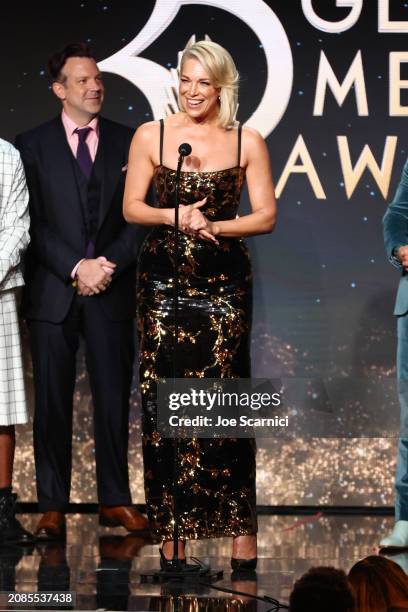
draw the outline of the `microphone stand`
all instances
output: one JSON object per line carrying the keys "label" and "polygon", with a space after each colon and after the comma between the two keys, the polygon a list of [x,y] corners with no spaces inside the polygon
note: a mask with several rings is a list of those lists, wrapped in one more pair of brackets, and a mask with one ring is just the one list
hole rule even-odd
{"label": "microphone stand", "polygon": [[[211,570],[210,566],[194,558],[196,564],[187,564],[185,560],[180,560],[178,555],[179,531],[179,488],[178,484],[179,474],[179,451],[180,439],[176,437],[173,444],[174,452],[173,493],[173,558],[166,562],[166,568],[156,572],[141,574],[141,582],[157,582],[196,583],[203,578],[208,582],[214,582],[223,578],[223,570]],[[174,239],[173,309],[174,328],[173,347],[173,383],[178,377],[178,340],[179,332],[178,315],[179,293],[179,189],[182,164],[185,156],[191,154],[191,146],[186,143],[179,146],[179,155],[176,172],[175,189],[175,214]]]}
{"label": "microphone stand", "polygon": [[[185,155],[179,150],[180,153],[177,165],[175,185],[175,214],[174,237],[174,263],[173,286],[173,315],[174,325],[173,348],[173,382],[178,376],[178,348],[179,326],[178,310],[179,296],[179,189],[181,170]],[[173,446],[174,450],[173,498],[173,557],[169,565],[169,571],[178,573],[183,571],[183,565],[178,556],[179,531],[178,494],[179,464],[179,438],[175,438]]]}

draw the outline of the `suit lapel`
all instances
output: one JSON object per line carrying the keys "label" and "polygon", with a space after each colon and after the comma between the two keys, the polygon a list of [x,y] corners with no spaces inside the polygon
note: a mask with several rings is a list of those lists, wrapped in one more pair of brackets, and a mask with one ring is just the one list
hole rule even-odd
{"label": "suit lapel", "polygon": [[119,180],[121,176],[123,155],[118,143],[118,139],[115,136],[115,132],[111,125],[101,117],[99,123],[99,128],[100,132],[99,136],[98,155],[102,155],[102,179],[101,198],[98,231],[103,223],[112,201],[113,196]]}

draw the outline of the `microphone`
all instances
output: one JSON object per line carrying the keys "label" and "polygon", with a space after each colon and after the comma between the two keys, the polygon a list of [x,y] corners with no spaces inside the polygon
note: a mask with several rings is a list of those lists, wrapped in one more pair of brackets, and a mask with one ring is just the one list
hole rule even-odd
{"label": "microphone", "polygon": [[180,157],[184,157],[190,155],[192,150],[192,148],[190,144],[188,143],[183,143],[179,146],[178,151]]}

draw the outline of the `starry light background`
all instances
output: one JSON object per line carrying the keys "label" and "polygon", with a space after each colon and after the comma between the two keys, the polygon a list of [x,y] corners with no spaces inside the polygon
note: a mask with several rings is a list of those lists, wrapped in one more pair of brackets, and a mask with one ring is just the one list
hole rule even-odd
{"label": "starry light background", "polygon": [[[293,426],[290,437],[261,439],[258,446],[258,503],[270,505],[314,504],[391,506],[395,445],[395,425],[398,409],[394,391],[396,333],[392,310],[399,274],[386,262],[382,241],[381,218],[387,205],[369,173],[364,174],[350,201],[346,198],[335,136],[348,135],[353,164],[367,142],[379,161],[387,134],[399,136],[389,197],[394,193],[408,150],[404,118],[388,117],[388,52],[407,49],[403,34],[377,34],[377,2],[365,2],[359,22],[343,34],[326,34],[312,27],[302,13],[300,1],[267,0],[286,30],[294,58],[294,83],[290,102],[281,123],[267,139],[276,180],[280,175],[299,133],[303,135],[328,199],[317,201],[305,175],[292,175],[279,201],[279,223],[274,235],[249,239],[255,275],[253,342],[253,373],[258,377],[311,378],[314,398],[333,388],[338,390],[333,402],[344,413],[357,415],[348,430],[356,435],[382,434],[386,437],[366,439],[331,439],[314,437]],[[2,28],[0,62],[3,81],[0,102],[0,136],[13,142],[16,134],[46,121],[59,111],[45,74],[47,56],[70,40],[89,41],[99,61],[107,58],[134,38],[149,18],[155,1],[72,0],[63,2],[3,3],[0,9]],[[243,123],[256,108],[266,83],[266,64],[260,42],[246,24],[222,10],[204,6],[183,6],[171,25],[142,55],[167,67],[175,67],[177,54],[193,33],[200,39],[206,34],[229,49],[235,59],[242,77],[239,118]],[[72,502],[95,502],[91,401],[82,351],[78,363],[78,381],[75,397],[75,429]],[[354,95],[350,94],[341,109],[328,92],[323,118],[312,116],[320,49],[325,52],[339,79],[343,79],[358,49],[362,50],[370,117],[357,117]],[[153,116],[144,94],[122,78],[107,73],[105,116],[135,127]],[[23,501],[35,501],[31,424],[20,429],[16,459],[15,485]],[[135,502],[144,502],[140,440],[139,406],[136,381],[132,396],[130,454],[130,474]],[[322,18],[338,20],[345,16],[350,9],[336,9],[334,0],[312,3]],[[391,19],[408,19],[408,2],[392,0]],[[28,384],[32,398],[31,370],[27,353]],[[248,207],[246,195],[243,200],[243,213]]]}

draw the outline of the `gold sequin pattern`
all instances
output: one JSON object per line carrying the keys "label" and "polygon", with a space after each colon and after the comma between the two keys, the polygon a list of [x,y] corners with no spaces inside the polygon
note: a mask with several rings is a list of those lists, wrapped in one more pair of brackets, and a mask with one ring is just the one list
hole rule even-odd
{"label": "gold sequin pattern", "polygon": [[[219,238],[220,246],[180,233],[179,260],[179,291],[177,364],[179,376],[201,378],[250,377],[249,339],[251,318],[252,277],[248,252],[243,239]],[[138,327],[140,347],[140,375],[143,413],[142,420],[145,473],[145,490],[149,516],[153,531],[164,539],[171,539],[174,520],[173,478],[174,474],[174,441],[161,438],[156,429],[156,380],[173,375],[174,323],[174,232],[172,228],[161,226],[152,228],[143,245],[138,269]],[[180,537],[189,539],[238,535],[255,533],[257,529],[255,505],[255,441],[246,439],[191,439],[179,441],[179,466],[177,483],[179,496],[177,512],[180,518]],[[182,172],[180,187],[180,204],[190,204],[207,197],[207,202],[200,210],[212,220],[234,219],[236,215],[245,174],[241,167],[214,172]],[[155,170],[154,181],[158,207],[174,207],[175,171],[159,165]]]}

